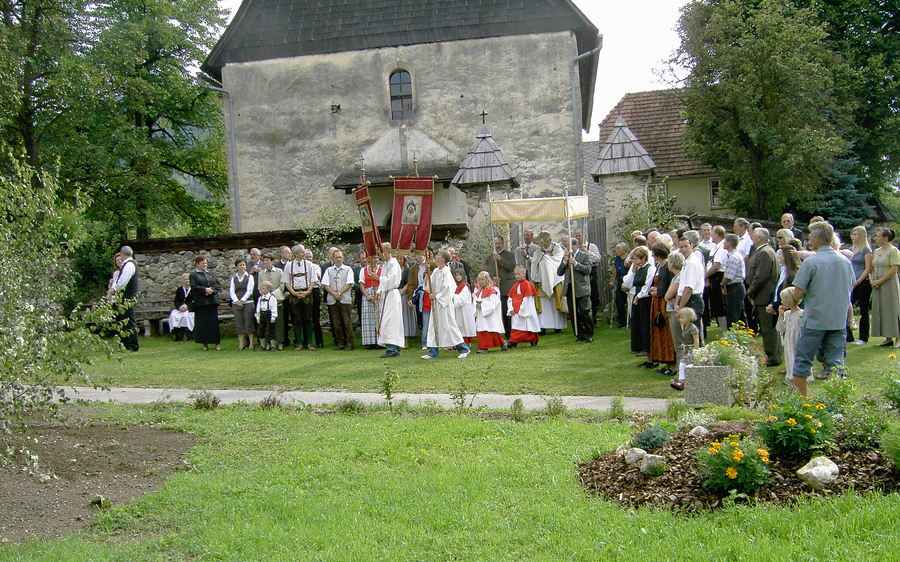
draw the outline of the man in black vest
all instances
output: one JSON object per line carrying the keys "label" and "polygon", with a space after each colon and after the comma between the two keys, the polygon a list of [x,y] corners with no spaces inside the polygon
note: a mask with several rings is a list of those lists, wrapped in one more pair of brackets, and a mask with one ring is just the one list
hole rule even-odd
{"label": "man in black vest", "polygon": [[[138,276],[132,248],[124,245],[119,251],[125,258],[122,264],[119,275],[113,289],[114,294],[122,294],[124,299],[135,299],[138,291]],[[119,320],[124,322],[122,330],[126,335],[121,338],[122,344],[127,350],[135,352],[139,350],[139,344],[134,306],[132,302],[128,308],[120,312]]]}

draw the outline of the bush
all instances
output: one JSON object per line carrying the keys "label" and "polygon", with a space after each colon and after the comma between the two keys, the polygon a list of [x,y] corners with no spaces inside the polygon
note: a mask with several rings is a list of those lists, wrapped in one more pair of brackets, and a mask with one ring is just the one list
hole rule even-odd
{"label": "bush", "polygon": [[554,396],[546,399],[546,412],[549,417],[564,417],[567,411],[567,407],[560,396]]}
{"label": "bush", "polygon": [[262,399],[259,404],[260,408],[264,410],[279,409],[282,405],[281,393],[273,392]]}
{"label": "bush", "polygon": [[512,419],[517,422],[522,422],[526,421],[528,416],[523,404],[522,398],[516,398],[512,405],[511,411]]}
{"label": "bush", "polygon": [[220,399],[213,393],[207,390],[204,390],[193,393],[189,396],[193,401],[193,408],[200,410],[215,410],[220,404]]}
{"label": "bush", "polygon": [[632,440],[633,446],[649,451],[656,449],[664,445],[669,439],[669,430],[658,424],[654,424],[635,436]]}
{"label": "bush", "polygon": [[[0,147],[0,231],[0,317],[4,321],[0,333],[0,432],[8,433],[26,429],[32,413],[53,415],[65,394],[62,386],[93,385],[83,368],[91,363],[92,354],[101,350],[111,356],[118,342],[105,343],[87,328],[88,321],[118,328],[111,305],[101,298],[97,299],[94,310],[83,317],[76,313],[69,314],[65,306],[78,282],[72,277],[70,257],[81,241],[73,211],[55,197],[59,187],[51,176],[41,176],[43,188],[35,189],[32,184],[34,171],[18,163],[4,148]],[[0,450],[0,457],[8,454]]]}
{"label": "bush", "polygon": [[886,399],[891,408],[900,412],[900,380],[895,376],[888,376],[885,381],[885,387],[882,392],[882,396]]}
{"label": "bush", "polygon": [[811,403],[796,395],[792,395],[770,406],[770,415],[758,424],[758,431],[768,448],[776,457],[785,458],[799,456],[808,458],[816,451],[822,448],[831,436],[831,418],[827,407],[823,402]]}
{"label": "bush", "polygon": [[367,406],[361,401],[354,399],[347,399],[338,403],[336,409],[338,413],[349,415],[359,415],[364,414],[367,410]]}
{"label": "bush", "polygon": [[769,462],[769,453],[766,449],[760,448],[752,440],[743,441],[739,435],[733,434],[720,441],[714,441],[706,448],[702,448],[698,453],[698,462],[700,471],[706,478],[705,485],[720,491],[732,490],[742,493],[752,492],[770,481],[771,477],[767,466]]}
{"label": "bush", "polygon": [[900,469],[900,423],[894,422],[887,427],[883,433],[882,438],[882,444],[885,454],[892,462],[896,469]]}
{"label": "bush", "polygon": [[624,399],[621,397],[613,397],[611,400],[610,410],[609,408],[608,415],[609,419],[624,420],[626,416],[626,413],[624,407]]}

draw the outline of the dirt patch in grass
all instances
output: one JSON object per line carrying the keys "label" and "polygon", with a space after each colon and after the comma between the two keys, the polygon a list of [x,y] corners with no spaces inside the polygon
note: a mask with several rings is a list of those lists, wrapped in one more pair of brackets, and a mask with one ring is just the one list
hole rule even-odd
{"label": "dirt patch in grass", "polygon": [[[28,449],[37,456],[41,472],[54,476],[43,483],[39,477],[20,470],[26,460],[15,454],[14,465],[0,470],[0,541],[15,541],[30,537],[51,538],[62,537],[94,523],[98,508],[90,502],[97,496],[103,496],[113,506],[121,505],[159,489],[171,474],[185,468],[183,457],[198,441],[195,436],[148,425],[125,426],[93,422],[65,426],[54,422],[32,421],[30,436],[38,439],[27,443]],[[3,434],[0,438],[0,448],[18,450],[23,443]]]}
{"label": "dirt patch in grass", "polygon": [[[614,451],[578,465],[580,479],[587,490],[615,503],[628,507],[653,505],[687,513],[720,508],[728,494],[716,493],[703,485],[705,479],[696,468],[696,453],[702,447],[708,447],[711,442],[733,432],[736,427],[731,427],[724,431],[711,433],[703,437],[690,436],[687,429],[676,432],[664,446],[650,453],[665,457],[668,469],[664,475],[649,478],[640,472],[639,463],[627,466],[622,456]],[[799,480],[795,473],[808,459],[799,459],[769,465],[774,480],[748,496],[734,498],[739,502],[761,501],[781,505],[788,504],[803,496],[826,497],[852,490],[858,493],[876,492],[887,493],[900,490],[900,471],[895,470],[887,458],[875,451],[867,450],[838,450],[826,455],[840,467],[840,477],[823,491],[814,490]]]}

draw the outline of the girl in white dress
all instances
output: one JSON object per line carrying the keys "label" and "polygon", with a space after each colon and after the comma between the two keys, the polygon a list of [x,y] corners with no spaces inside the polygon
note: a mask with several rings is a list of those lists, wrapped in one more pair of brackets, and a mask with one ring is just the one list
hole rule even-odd
{"label": "girl in white dress", "polygon": [[457,324],[464,339],[465,343],[470,344],[474,341],[476,335],[475,318],[475,310],[472,296],[472,292],[469,286],[464,269],[460,268],[454,274],[457,285],[453,298],[453,302]]}
{"label": "girl in white dress", "polygon": [[793,369],[797,342],[799,338],[804,311],[798,307],[798,303],[794,298],[792,288],[785,288],[779,294],[782,306],[776,328],[782,337],[784,355],[786,370],[786,380],[790,382],[793,378]]}

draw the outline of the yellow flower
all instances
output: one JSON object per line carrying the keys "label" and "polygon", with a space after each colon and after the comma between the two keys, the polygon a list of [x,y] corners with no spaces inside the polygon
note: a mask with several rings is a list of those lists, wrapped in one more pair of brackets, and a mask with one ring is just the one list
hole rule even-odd
{"label": "yellow flower", "polygon": [[737,470],[732,467],[728,467],[726,471],[726,476],[731,479],[735,479],[738,475],[738,474]]}
{"label": "yellow flower", "polygon": [[789,418],[787,421],[788,424],[794,426],[792,425],[796,425],[797,422],[796,421],[794,418]]}
{"label": "yellow flower", "polygon": [[889,354],[888,357],[890,359],[895,359],[896,357],[896,355],[892,353],[893,354]]}
{"label": "yellow flower", "polygon": [[737,462],[741,461],[744,455],[743,451],[739,449],[737,449],[733,451],[732,456],[732,460],[737,461]]}
{"label": "yellow flower", "polygon": [[806,414],[803,416],[807,419],[812,419],[813,417],[813,416],[809,414]]}
{"label": "yellow flower", "polygon": [[818,431],[814,428],[812,428],[810,429],[811,433],[815,434]]}
{"label": "yellow flower", "polygon": [[776,409],[777,405],[775,404],[771,404],[770,406],[770,410],[772,410]]}
{"label": "yellow flower", "polygon": [[773,422],[778,420],[778,417],[773,415],[768,418],[767,417],[767,421]]}
{"label": "yellow flower", "polygon": [[804,403],[802,406],[806,408],[810,407],[812,406],[808,403]]}
{"label": "yellow flower", "polygon": [[817,420],[813,423],[818,427],[822,427],[823,425],[824,424],[820,421]]}
{"label": "yellow flower", "polygon": [[733,447],[738,447],[739,445],[739,443],[735,441],[733,441],[728,444],[732,446]]}
{"label": "yellow flower", "polygon": [[822,410],[826,408],[826,407],[823,403],[819,403],[816,405],[816,409]]}

